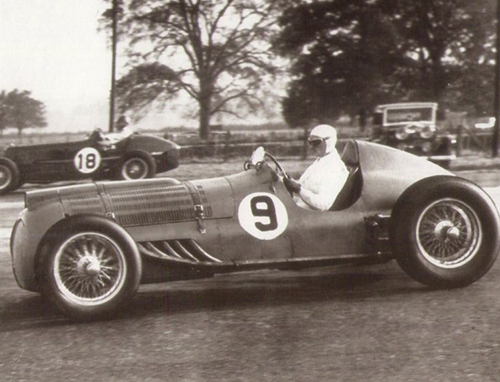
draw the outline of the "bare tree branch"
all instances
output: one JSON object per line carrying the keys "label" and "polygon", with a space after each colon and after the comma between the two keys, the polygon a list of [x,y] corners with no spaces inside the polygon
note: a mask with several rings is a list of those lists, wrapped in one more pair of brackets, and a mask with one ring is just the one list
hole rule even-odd
{"label": "bare tree branch", "polygon": [[[144,108],[148,103],[169,99],[183,89],[199,106],[200,113],[200,135],[207,138],[210,133],[209,125],[211,116],[222,112],[227,113],[239,98],[245,106],[253,107],[255,103],[250,94],[259,88],[262,73],[273,73],[274,67],[269,51],[272,26],[276,18],[273,2],[265,0],[167,0],[163,1],[151,0],[132,0],[124,14],[125,32],[130,42],[129,57],[135,61],[135,65],[122,81],[122,96],[127,101],[121,103],[132,109]],[[132,75],[134,68],[140,68],[154,71],[158,76],[144,76],[142,82]]]}

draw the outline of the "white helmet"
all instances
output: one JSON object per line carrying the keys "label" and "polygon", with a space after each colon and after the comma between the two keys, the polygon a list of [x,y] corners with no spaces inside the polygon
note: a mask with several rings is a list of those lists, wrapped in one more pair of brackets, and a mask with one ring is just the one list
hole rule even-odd
{"label": "white helmet", "polygon": [[326,144],[326,154],[334,150],[337,142],[337,133],[335,128],[329,125],[325,124],[320,124],[312,129],[310,133],[310,138],[320,138],[325,140]]}

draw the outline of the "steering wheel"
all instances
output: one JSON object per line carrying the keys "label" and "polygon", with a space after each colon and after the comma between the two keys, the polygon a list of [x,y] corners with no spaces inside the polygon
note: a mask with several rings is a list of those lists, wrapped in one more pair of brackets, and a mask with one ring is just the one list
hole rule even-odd
{"label": "steering wheel", "polygon": [[272,155],[264,150],[262,146],[256,149],[252,154],[250,160],[244,162],[244,167],[245,171],[254,168],[258,170],[262,167],[265,162],[266,157],[270,159],[275,164],[277,176],[283,178],[291,178],[286,172],[283,167],[277,159]]}
{"label": "steering wheel", "polygon": [[272,155],[266,152],[265,155],[267,157],[271,159],[274,163],[276,167],[278,174],[284,178],[290,178],[290,177],[286,172],[280,162]]}
{"label": "steering wheel", "polygon": [[282,183],[284,183],[290,194],[293,198],[293,191],[290,190],[286,184],[285,179],[292,179],[288,173],[284,169],[280,162],[271,154],[266,152],[263,147],[258,147],[253,153],[251,159],[244,163],[244,169],[247,170],[254,168],[257,170],[261,169],[265,162],[266,157],[270,159],[274,163],[276,168],[276,172],[273,172],[273,181],[281,180]]}

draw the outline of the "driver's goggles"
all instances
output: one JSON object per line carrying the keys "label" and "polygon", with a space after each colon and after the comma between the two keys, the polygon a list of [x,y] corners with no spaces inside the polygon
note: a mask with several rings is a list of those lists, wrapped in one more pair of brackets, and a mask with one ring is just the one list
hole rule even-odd
{"label": "driver's goggles", "polygon": [[316,138],[312,139],[308,139],[308,143],[313,147],[317,147],[323,142],[327,139],[325,138]]}

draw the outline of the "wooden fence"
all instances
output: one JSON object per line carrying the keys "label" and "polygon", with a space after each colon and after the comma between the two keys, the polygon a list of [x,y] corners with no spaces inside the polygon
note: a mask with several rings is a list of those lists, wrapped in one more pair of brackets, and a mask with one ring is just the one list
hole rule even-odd
{"label": "wooden fence", "polygon": [[465,151],[476,151],[483,152],[488,151],[492,148],[493,140],[493,134],[492,130],[487,130],[481,131],[462,128],[457,129],[457,156],[461,156]]}
{"label": "wooden fence", "polygon": [[[181,147],[181,160],[188,161],[191,159],[217,159],[226,161],[232,158],[249,157],[254,149],[259,146],[264,146],[267,151],[279,157],[297,157],[305,159],[310,155],[307,139],[309,135],[309,130],[274,130],[272,131],[222,132],[212,135],[211,141],[202,141],[196,135],[176,134],[167,134],[166,138],[178,143]],[[353,138],[367,138],[367,136],[360,133],[354,129],[339,133],[339,141],[338,146],[341,151],[345,140]]]}
{"label": "wooden fence", "polygon": [[[162,136],[175,142],[181,146],[181,160],[186,161],[204,159],[229,160],[233,158],[248,157],[256,147],[263,146],[270,152],[279,157],[292,157],[307,158],[310,154],[307,143],[308,131],[304,129],[288,129],[280,130],[218,131],[214,132],[210,140],[206,141],[201,140],[196,133],[164,133],[157,131],[142,132],[142,133]],[[492,130],[480,130],[459,126],[449,132],[457,136],[457,155],[460,156],[467,152],[473,151],[480,152],[488,152],[492,146]],[[12,143],[19,144],[39,144],[55,142],[68,142],[86,138],[86,134],[74,134],[48,134],[24,135],[20,138],[16,136],[6,136],[0,137],[0,146],[7,146]],[[363,133],[355,128],[338,128],[340,151],[346,139],[369,139],[369,130]]]}

